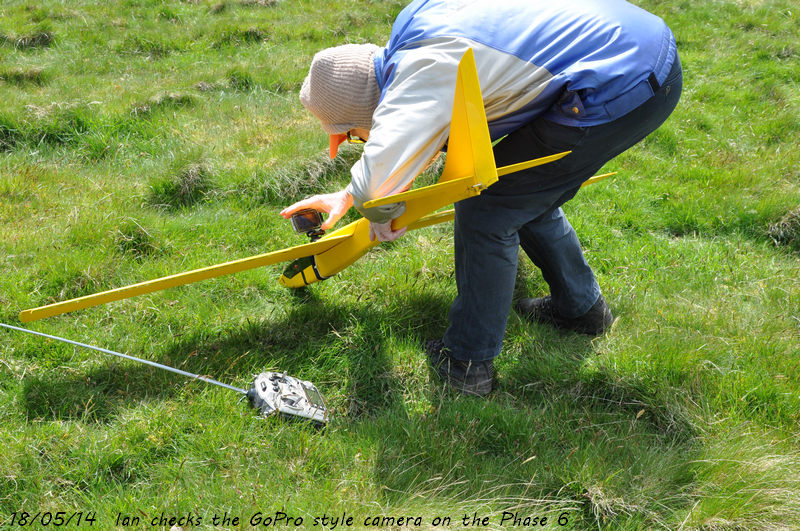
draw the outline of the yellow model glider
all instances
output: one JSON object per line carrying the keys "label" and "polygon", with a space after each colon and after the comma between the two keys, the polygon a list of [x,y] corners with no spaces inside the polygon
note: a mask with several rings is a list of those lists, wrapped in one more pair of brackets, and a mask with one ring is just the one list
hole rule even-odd
{"label": "yellow model glider", "polygon": [[[565,152],[500,168],[496,167],[472,49],[464,54],[458,68],[446,163],[440,178],[436,184],[389,196],[365,203],[365,208],[403,201],[406,205],[405,213],[392,222],[395,230],[406,226],[411,230],[452,220],[454,216],[453,209],[435,214],[438,209],[463,199],[477,195],[503,175],[558,160],[570,152]],[[369,221],[364,217],[311,243],[135,284],[23,311],[19,315],[20,322],[28,322],[207,279],[290,260],[295,260],[283,273],[279,280],[282,285],[293,288],[301,287],[334,275],[352,264],[378,243],[369,239]],[[611,174],[606,174],[587,180],[585,186]]]}

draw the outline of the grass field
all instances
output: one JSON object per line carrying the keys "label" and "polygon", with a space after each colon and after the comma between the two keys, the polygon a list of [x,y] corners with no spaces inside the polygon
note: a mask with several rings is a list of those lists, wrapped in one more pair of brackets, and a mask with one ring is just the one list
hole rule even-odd
{"label": "grass field", "polygon": [[[565,207],[618,321],[607,335],[593,340],[526,323],[512,313],[498,371],[499,387],[487,400],[456,396],[430,380],[419,342],[442,335],[454,289],[451,225],[427,228],[378,248],[340,275],[297,294],[277,285],[281,265],[198,283],[33,323],[30,328],[154,360],[245,388],[264,369],[282,370],[317,383],[332,409],[332,422],[323,433],[296,423],[260,419],[231,392],[126,361],[17,333],[0,330],[0,526],[57,516],[100,529],[170,527],[169,516],[192,516],[196,528],[244,528],[280,511],[312,528],[315,518],[353,516],[352,526],[430,527],[448,517],[452,526],[504,527],[545,516],[550,529],[800,529],[800,8],[791,0],[642,0],[640,5],[664,18],[677,35],[685,72],[684,97],[672,118],[648,139],[606,166],[619,175],[586,189]],[[296,97],[314,51],[344,42],[385,42],[402,0],[3,1],[0,7],[0,322],[15,324],[20,310],[304,242],[277,213],[296,199],[345,186],[359,150],[350,147],[336,164],[326,161],[326,137]],[[523,259],[518,278],[519,296],[542,295],[547,286],[531,263]]]}

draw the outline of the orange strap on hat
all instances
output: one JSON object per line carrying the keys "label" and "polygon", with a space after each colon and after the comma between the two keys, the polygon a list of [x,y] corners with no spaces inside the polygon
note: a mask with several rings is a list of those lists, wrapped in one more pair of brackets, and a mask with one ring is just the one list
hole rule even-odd
{"label": "orange strap on hat", "polygon": [[334,159],[338,153],[338,147],[347,140],[347,133],[342,133],[340,134],[331,134],[329,138],[329,155],[330,159]]}

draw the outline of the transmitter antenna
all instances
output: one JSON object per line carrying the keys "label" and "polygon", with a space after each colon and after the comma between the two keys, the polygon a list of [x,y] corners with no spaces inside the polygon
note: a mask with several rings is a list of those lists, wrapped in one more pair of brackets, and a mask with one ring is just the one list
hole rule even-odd
{"label": "transmitter antenna", "polygon": [[83,343],[6,324],[0,323],[0,327],[27,333],[97,351],[148,365],[194,379],[196,379],[231,390],[246,396],[251,407],[258,410],[264,418],[276,414],[289,418],[309,421],[317,427],[324,427],[328,421],[328,413],[323,398],[314,384],[308,381],[297,379],[284,373],[270,372],[262,372],[256,376],[249,390],[244,389],[220,382],[206,376],[195,374],[158,363]]}
{"label": "transmitter antenna", "polygon": [[1,323],[0,326],[10,329],[40,336],[62,342],[131,360],[165,370],[194,379],[198,379],[206,382],[215,385],[247,395],[249,391],[223,383],[208,377],[188,372],[155,362],[120,353],[103,348],[35,331]]}

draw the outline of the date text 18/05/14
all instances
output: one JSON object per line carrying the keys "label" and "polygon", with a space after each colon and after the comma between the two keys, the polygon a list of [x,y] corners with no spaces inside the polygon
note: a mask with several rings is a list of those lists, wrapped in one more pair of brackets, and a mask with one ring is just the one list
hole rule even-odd
{"label": "date text 18/05/14", "polygon": [[60,527],[73,525],[77,527],[83,525],[93,526],[96,520],[96,513],[79,511],[75,512],[61,511],[55,512],[47,511],[43,512],[41,511],[34,514],[23,511],[12,513],[11,517],[10,527],[17,526],[21,527],[38,525]]}

